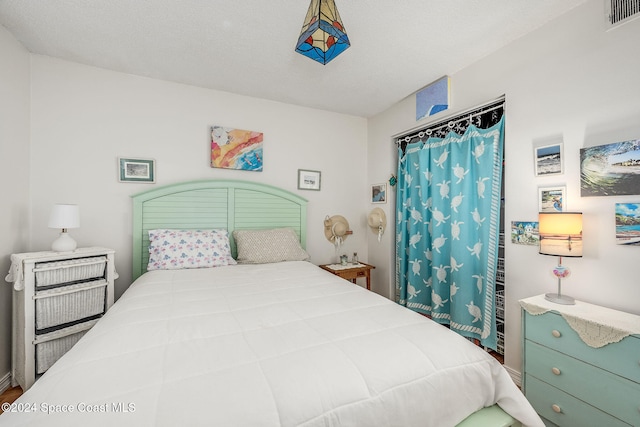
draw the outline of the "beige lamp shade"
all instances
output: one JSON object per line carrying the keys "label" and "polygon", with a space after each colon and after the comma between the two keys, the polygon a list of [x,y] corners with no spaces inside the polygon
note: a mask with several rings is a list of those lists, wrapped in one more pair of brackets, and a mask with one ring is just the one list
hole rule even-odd
{"label": "beige lamp shade", "polygon": [[570,257],[582,257],[582,213],[576,212],[556,212],[542,213],[539,213],[539,220],[540,254]]}

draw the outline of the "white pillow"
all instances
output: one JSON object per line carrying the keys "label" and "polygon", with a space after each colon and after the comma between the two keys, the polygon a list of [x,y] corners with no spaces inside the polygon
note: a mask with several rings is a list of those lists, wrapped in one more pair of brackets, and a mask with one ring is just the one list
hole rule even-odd
{"label": "white pillow", "polygon": [[255,230],[236,230],[232,232],[237,246],[237,262],[240,264],[254,264],[271,263],[287,261],[306,261],[310,259],[309,255],[301,246],[296,232],[291,228],[281,228],[277,229]]}
{"label": "white pillow", "polygon": [[231,255],[228,234],[226,230],[185,230],[160,229],[156,230],[149,230],[149,262],[146,270],[165,270],[199,268],[205,268],[237,264]]}

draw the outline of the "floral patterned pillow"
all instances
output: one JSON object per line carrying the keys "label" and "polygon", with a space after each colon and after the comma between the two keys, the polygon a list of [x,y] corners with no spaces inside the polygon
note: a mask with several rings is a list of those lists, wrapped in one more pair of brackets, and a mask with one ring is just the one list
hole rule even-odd
{"label": "floral patterned pillow", "polygon": [[149,262],[146,270],[167,270],[201,268],[206,268],[236,264],[231,255],[228,234],[226,230],[183,230],[160,229],[156,230],[149,230]]}

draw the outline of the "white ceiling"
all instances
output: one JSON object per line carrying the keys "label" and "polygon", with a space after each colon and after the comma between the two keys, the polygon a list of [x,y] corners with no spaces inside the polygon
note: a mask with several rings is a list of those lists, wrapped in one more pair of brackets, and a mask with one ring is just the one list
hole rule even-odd
{"label": "white ceiling", "polygon": [[112,70],[364,117],[376,114],[444,75],[450,75],[582,3],[587,0],[335,0],[352,46],[326,66],[294,52],[295,46],[310,0],[0,0],[0,22],[32,53],[47,55]]}

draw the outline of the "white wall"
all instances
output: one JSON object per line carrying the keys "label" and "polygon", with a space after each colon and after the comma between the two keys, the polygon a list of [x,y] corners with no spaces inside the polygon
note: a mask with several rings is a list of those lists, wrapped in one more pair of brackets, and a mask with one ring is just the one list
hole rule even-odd
{"label": "white wall", "polygon": [[[4,27],[0,26],[0,56],[2,64],[0,68],[0,182],[4,183],[0,213],[0,277],[4,279],[10,265],[10,254],[25,251],[28,245],[29,227],[29,104],[29,54]],[[4,375],[10,370],[11,317],[12,295],[11,286],[3,280],[0,285],[0,358],[0,391],[3,386]]]}
{"label": "white wall", "polygon": [[[452,110],[463,110],[505,94],[506,98],[506,224],[516,221],[537,221],[537,187],[563,184],[567,186],[567,209],[584,212],[584,257],[579,259],[565,259],[564,264],[572,269],[572,276],[564,281],[563,292],[582,300],[640,314],[639,258],[640,248],[615,245],[614,207],[616,202],[640,202],[640,196],[580,198],[579,148],[640,138],[640,98],[638,41],[640,37],[640,19],[608,32],[604,31],[602,1],[593,0],[467,68],[451,76]],[[521,357],[519,299],[556,290],[556,281],[549,271],[558,262],[556,258],[539,255],[536,247],[506,243],[506,365],[516,371],[520,371]],[[392,136],[415,126],[415,97],[411,96],[369,121],[369,176],[375,179],[396,169],[386,161]],[[559,135],[564,139],[565,173],[561,176],[538,178],[534,176],[533,145]],[[389,236],[382,246],[372,239],[368,242],[370,259],[384,259],[393,248],[393,238]],[[384,274],[380,265],[377,273],[389,278],[387,296],[393,293],[393,258],[389,258]],[[387,206],[393,216],[393,206]]]}
{"label": "white wall", "polygon": [[[98,245],[116,249],[116,266],[121,278],[116,283],[116,298],[129,286],[131,277],[131,195],[158,186],[181,181],[214,178],[240,179],[263,182],[289,190],[309,199],[307,249],[315,264],[334,261],[334,248],[324,237],[323,220],[326,215],[340,214],[350,220],[354,234],[347,239],[344,248],[347,253],[357,251],[366,259],[366,236],[357,219],[365,214],[365,174],[353,172],[366,170],[366,119],[327,112],[109,71],[34,54],[32,58],[32,160],[31,167],[33,227],[32,250],[48,249],[58,232],[46,228],[50,207],[56,203],[78,203],[81,211],[81,228],[70,231],[80,246]],[[264,172],[253,172],[210,168],[210,125],[218,125],[264,132]],[[120,183],[117,179],[117,156],[156,159],[157,184]],[[321,170],[321,191],[297,191],[297,168]]]}

